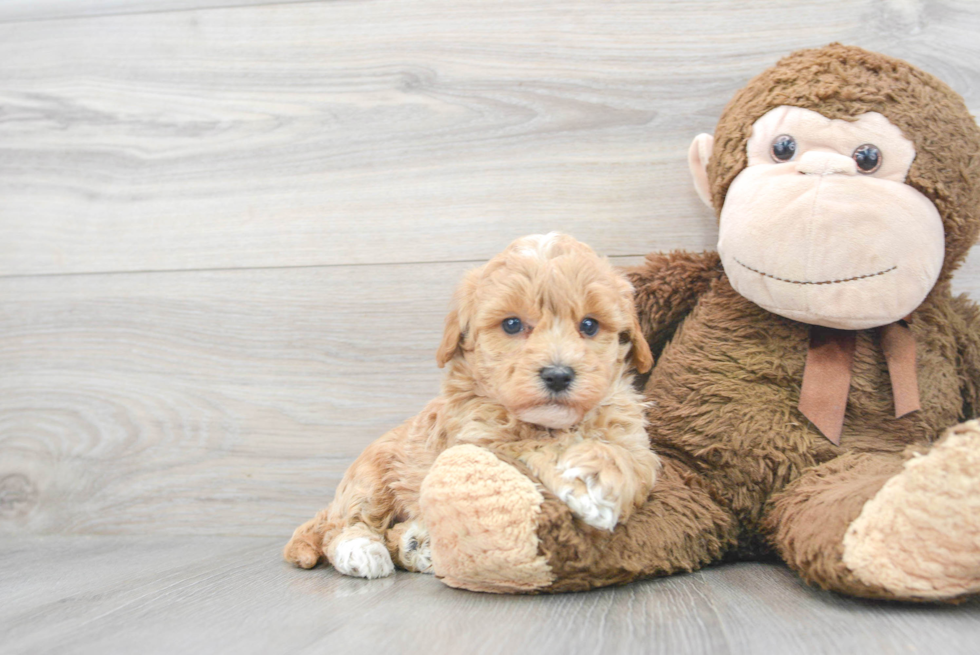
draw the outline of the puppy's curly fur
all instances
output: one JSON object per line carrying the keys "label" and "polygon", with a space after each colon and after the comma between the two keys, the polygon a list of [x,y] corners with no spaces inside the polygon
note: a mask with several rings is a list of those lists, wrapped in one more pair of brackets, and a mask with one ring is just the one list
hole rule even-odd
{"label": "puppy's curly fur", "polygon": [[[437,355],[439,366],[449,365],[440,396],[429,403],[419,415],[373,442],[347,471],[330,506],[296,530],[283,552],[286,560],[302,568],[313,568],[324,555],[343,574],[372,578],[389,575],[396,564],[408,570],[431,572],[427,534],[419,513],[419,486],[438,454],[456,444],[474,444],[523,463],[584,522],[598,529],[611,530],[646,499],[660,467],[659,458],[649,450],[640,398],[633,388],[631,366],[644,373],[652,366],[652,356],[638,324],[631,284],[590,248],[568,236],[553,233],[520,238],[484,266],[469,273],[458,288]],[[564,378],[556,381],[547,374],[558,369]]]}

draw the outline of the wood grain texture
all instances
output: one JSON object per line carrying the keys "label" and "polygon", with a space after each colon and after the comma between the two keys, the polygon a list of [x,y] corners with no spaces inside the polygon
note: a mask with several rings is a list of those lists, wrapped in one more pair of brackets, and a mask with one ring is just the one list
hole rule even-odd
{"label": "wood grain texture", "polygon": [[4,0],[0,5],[0,23],[73,19],[126,14],[140,14],[195,10],[207,10],[236,8],[261,5],[290,4],[322,1],[324,0]]}
{"label": "wood grain texture", "polygon": [[747,79],[795,48],[842,40],[906,58],[948,81],[974,107],[980,107],[980,13],[970,0],[922,3],[878,0],[670,2],[581,0],[566,2],[455,0],[334,0],[322,2],[0,24],[0,271],[0,275],[477,260],[488,257],[517,235],[561,228],[611,254],[638,254],[667,247],[703,248],[712,245],[714,220],[695,198],[685,167],[685,152],[693,134],[712,129],[724,103]]}
{"label": "wood grain texture", "polygon": [[0,463],[0,531],[164,533],[168,532],[284,535],[328,500],[347,466],[369,442],[413,415],[437,393],[441,375],[434,358],[453,285],[470,264],[447,264],[81,276],[0,279]]}
{"label": "wood grain texture", "polygon": [[371,581],[343,577],[331,569],[296,570],[280,561],[278,541],[228,537],[143,539],[111,537],[0,540],[0,577],[5,585],[0,601],[0,638],[8,655],[44,652],[95,653],[366,653],[447,653],[564,655],[568,653],[716,653],[720,655],[767,653],[975,654],[980,632],[980,603],[948,607],[889,604],[855,600],[807,588],[782,566],[754,563],[720,566],[699,572],[581,594],[529,597],[479,594],[450,589],[430,576],[400,572],[390,578]]}
{"label": "wood grain texture", "polygon": [[[437,392],[441,373],[433,361],[452,288],[471,263],[0,278],[0,533],[111,533],[284,535],[327,502],[348,465],[368,443],[418,411]],[[622,265],[638,263],[638,258],[615,258]],[[980,284],[969,290],[980,297]]]}

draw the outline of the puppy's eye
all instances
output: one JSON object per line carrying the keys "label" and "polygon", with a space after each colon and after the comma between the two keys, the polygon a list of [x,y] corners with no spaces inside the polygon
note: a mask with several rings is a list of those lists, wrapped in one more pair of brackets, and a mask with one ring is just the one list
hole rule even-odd
{"label": "puppy's eye", "polygon": [[792,136],[786,135],[780,135],[775,138],[771,146],[771,155],[774,160],[778,162],[787,162],[793,159],[796,153],[797,147],[796,141]]}
{"label": "puppy's eye", "polygon": [[511,335],[520,333],[523,328],[523,323],[519,318],[513,317],[505,319],[502,323],[502,328],[504,332]]}
{"label": "puppy's eye", "polygon": [[883,161],[883,157],[878,148],[871,144],[864,144],[855,149],[852,156],[856,163],[858,169],[861,173],[870,174],[879,169]]}
{"label": "puppy's eye", "polygon": [[579,328],[582,334],[590,337],[595,336],[599,330],[600,325],[594,318],[584,318],[580,324]]}

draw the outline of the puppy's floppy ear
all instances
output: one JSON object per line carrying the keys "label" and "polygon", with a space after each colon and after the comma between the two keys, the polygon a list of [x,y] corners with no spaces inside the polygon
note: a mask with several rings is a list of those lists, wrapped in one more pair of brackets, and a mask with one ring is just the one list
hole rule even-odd
{"label": "puppy's floppy ear", "polygon": [[621,343],[631,342],[629,357],[636,370],[642,374],[647,372],[653,367],[653,356],[642,330],[638,319],[638,315],[634,300],[634,287],[625,277],[621,277],[620,289],[622,294],[622,299],[629,317],[630,326],[628,330],[619,334]]}
{"label": "puppy's floppy ear", "polygon": [[436,360],[439,368],[443,368],[453,357],[461,343],[462,332],[459,323],[459,314],[457,309],[452,308],[446,318],[443,337],[436,354]]}
{"label": "puppy's floppy ear", "polygon": [[635,309],[631,312],[632,324],[629,331],[629,337],[632,344],[630,355],[633,364],[637,371],[642,374],[647,372],[653,367],[653,355],[645,338],[639,323]]}
{"label": "puppy's floppy ear", "polygon": [[470,321],[477,280],[481,269],[468,273],[455,291],[450,311],[446,317],[443,337],[436,354],[437,365],[442,368],[457,354],[464,341]]}

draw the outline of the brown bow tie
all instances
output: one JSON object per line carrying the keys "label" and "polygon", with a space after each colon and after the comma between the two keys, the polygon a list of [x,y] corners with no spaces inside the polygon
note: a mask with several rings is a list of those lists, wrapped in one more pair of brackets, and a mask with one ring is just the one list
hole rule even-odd
{"label": "brown bow tie", "polygon": [[[799,404],[800,411],[833,443],[839,445],[852,372],[856,332],[815,326],[810,326],[810,342],[804,372]],[[915,342],[910,330],[904,322],[896,322],[877,328],[889,372],[894,397],[896,418],[920,409],[920,404],[915,363]]]}

